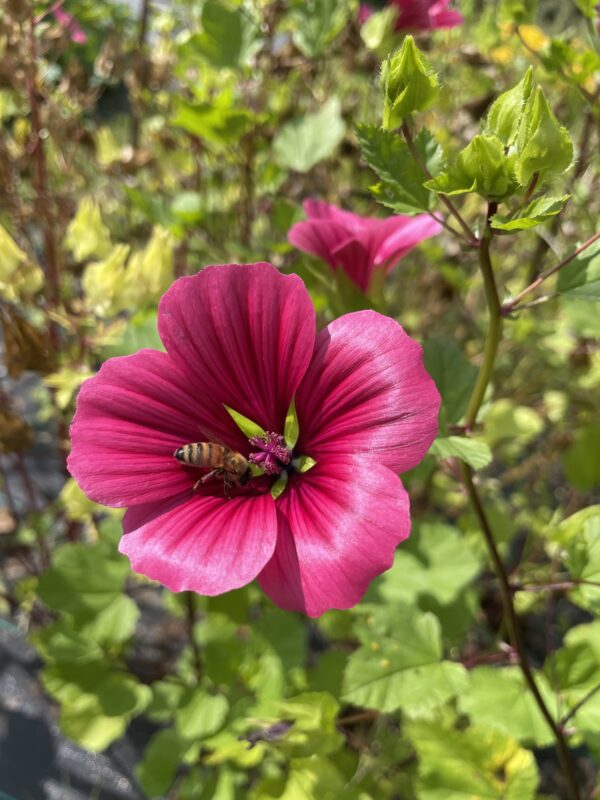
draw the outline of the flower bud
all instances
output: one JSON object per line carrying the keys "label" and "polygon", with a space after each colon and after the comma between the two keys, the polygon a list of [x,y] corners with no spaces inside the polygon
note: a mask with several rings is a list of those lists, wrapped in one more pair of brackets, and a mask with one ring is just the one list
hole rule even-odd
{"label": "flower bud", "polygon": [[541,180],[554,177],[565,171],[572,164],[573,154],[573,145],[568,132],[556,119],[541,88],[537,87],[532,99],[530,99],[519,130],[517,145],[518,157],[515,163],[515,174],[521,186],[527,185],[536,172]]}
{"label": "flower bud", "polygon": [[402,48],[383,62],[381,74],[381,82],[384,93],[383,128],[389,130],[397,128],[401,123],[404,117],[413,112],[425,110],[435,102],[439,89],[439,82],[431,65],[417,47],[412,36],[406,36]]}

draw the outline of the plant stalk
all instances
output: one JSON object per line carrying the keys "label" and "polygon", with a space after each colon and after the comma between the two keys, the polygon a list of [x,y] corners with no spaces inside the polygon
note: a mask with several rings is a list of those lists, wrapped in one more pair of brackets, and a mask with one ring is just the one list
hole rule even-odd
{"label": "plant stalk", "polygon": [[574,766],[562,727],[554,720],[539,690],[529,664],[512,598],[512,594],[507,572],[500,556],[488,518],[474,483],[472,469],[465,463],[460,463],[464,484],[470,501],[480,524],[489,554],[500,582],[500,587],[506,622],[511,643],[519,657],[519,665],[525,681],[542,715],[553,733],[561,768],[567,784],[570,800],[581,800]]}
{"label": "plant stalk", "polygon": [[502,333],[502,320],[501,307],[494,276],[490,253],[492,231],[489,220],[496,211],[497,205],[491,202],[488,208],[488,222],[479,246],[479,263],[484,283],[487,304],[490,317],[484,348],[483,359],[467,409],[465,417],[465,426],[467,431],[472,430],[475,425],[478,413],[482,403],[493,372],[496,356]]}
{"label": "plant stalk", "polygon": [[[513,596],[508,574],[498,551],[491,526],[473,480],[473,472],[468,464],[461,462],[461,473],[470,503],[479,522],[488,552],[499,580],[505,619],[511,644],[519,657],[519,665],[525,681],[541,713],[552,732],[562,772],[566,781],[570,800],[581,800],[574,766],[563,730],[554,719],[541,695],[528,661],[513,601]],[[496,210],[496,203],[489,202],[486,228],[479,247],[479,262],[484,282],[486,298],[490,320],[484,348],[483,361],[468,406],[465,420],[467,429],[471,429],[474,425],[493,372],[502,332],[502,309],[499,300],[490,253],[491,238],[493,234],[489,220]]]}
{"label": "plant stalk", "polygon": [[[474,246],[478,246],[478,241],[477,237],[447,195],[441,193],[437,193],[439,197],[446,207],[448,211],[457,221],[466,236],[469,245]],[[400,129],[412,156],[421,169],[423,173],[428,179],[434,178],[422,158],[414,142],[408,123],[404,121],[401,126]]]}

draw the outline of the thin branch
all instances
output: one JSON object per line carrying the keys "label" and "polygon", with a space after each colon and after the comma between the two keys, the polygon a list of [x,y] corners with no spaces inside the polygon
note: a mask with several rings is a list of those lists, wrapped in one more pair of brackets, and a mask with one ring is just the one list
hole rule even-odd
{"label": "thin branch", "polygon": [[517,305],[512,308],[510,313],[513,314],[525,310],[536,307],[545,303],[558,297],[558,293],[551,293],[549,294],[540,296],[540,297],[532,301],[525,303]]}
{"label": "thin branch", "polygon": [[[454,216],[465,234],[467,243],[471,246],[478,246],[479,242],[478,238],[449,198],[444,193],[437,193],[451,215]],[[407,123],[403,122],[400,129],[412,156],[421,169],[423,173],[428,179],[434,178],[423,160],[415,144],[409,127]]]}
{"label": "thin branch", "polygon": [[562,726],[556,722],[549,710],[540,692],[529,664],[521,633],[517,615],[513,603],[511,587],[506,569],[500,556],[488,518],[474,483],[472,469],[466,464],[462,462],[461,467],[465,487],[471,503],[479,522],[491,559],[500,582],[500,589],[510,640],[519,657],[519,665],[525,681],[541,713],[553,734],[563,774],[567,782],[571,800],[579,800],[580,796],[575,770]]}
{"label": "thin branch", "polygon": [[564,727],[577,713],[600,689],[600,683],[599,683],[585,694],[572,708],[560,721],[561,727]]}
{"label": "thin branch", "polygon": [[186,620],[189,643],[192,651],[193,659],[197,682],[200,683],[203,669],[202,660],[200,649],[195,639],[194,630],[197,619],[196,616],[196,606],[194,593],[190,591],[185,591],[186,613]]}
{"label": "thin branch", "polygon": [[501,314],[505,316],[513,311],[523,297],[525,297],[537,288],[546,280],[571,262],[600,238],[600,232],[597,232],[572,253],[550,269],[544,272],[534,281],[513,298],[505,303],[501,308]]}

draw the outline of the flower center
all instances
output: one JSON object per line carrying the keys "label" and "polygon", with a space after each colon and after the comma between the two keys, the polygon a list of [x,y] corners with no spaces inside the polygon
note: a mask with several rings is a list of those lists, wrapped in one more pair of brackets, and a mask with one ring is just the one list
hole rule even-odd
{"label": "flower center", "polygon": [[250,444],[254,447],[258,448],[260,452],[251,454],[248,459],[250,463],[258,465],[264,470],[265,474],[272,475],[277,475],[291,462],[292,456],[292,451],[287,446],[283,437],[276,433],[268,432],[263,436],[255,436],[249,439]]}

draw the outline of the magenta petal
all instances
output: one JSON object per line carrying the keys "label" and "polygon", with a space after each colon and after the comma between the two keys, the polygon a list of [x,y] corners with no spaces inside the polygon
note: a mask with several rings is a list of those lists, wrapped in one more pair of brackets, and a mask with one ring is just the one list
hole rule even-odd
{"label": "magenta petal", "polygon": [[251,265],[228,265],[204,268],[197,276],[179,278],[162,299],[159,309],[159,331],[169,355],[187,369],[189,390],[228,405],[268,430],[281,432],[292,399],[311,358],[315,335],[315,317],[313,305],[301,279],[294,275],[282,275],[271,264],[260,263]]}
{"label": "magenta petal", "polygon": [[296,405],[300,426],[300,436],[297,451],[317,459],[334,454],[355,454],[374,455],[381,463],[397,472],[406,471],[420,462],[437,434],[440,397],[433,381],[424,368],[421,347],[407,335],[398,323],[373,311],[362,311],[345,315],[329,324],[318,336],[313,360],[298,390]]}
{"label": "magenta petal", "polygon": [[287,610],[300,610],[314,618],[333,608],[346,609],[358,603],[372,580],[392,565],[395,548],[410,532],[409,500],[400,480],[389,469],[377,464],[367,464],[360,459],[348,457],[330,457],[318,462],[310,471],[294,478],[278,502],[280,526],[274,555],[258,577],[260,585],[276,604]]}
{"label": "magenta petal", "polygon": [[384,233],[388,234],[379,242],[375,251],[374,264],[379,265],[388,262],[389,269],[402,257],[424,240],[438,234],[443,230],[441,224],[426,214],[413,217],[394,217],[390,219],[396,223],[393,229]]}
{"label": "magenta petal", "polygon": [[463,16],[458,11],[452,10],[447,8],[449,4],[450,0],[439,0],[430,7],[429,12],[432,28],[448,28],[458,26],[463,24],[464,20]]}
{"label": "magenta petal", "polygon": [[232,444],[228,429],[219,426],[219,417],[210,413],[210,405],[203,407],[201,401],[207,399],[192,392],[187,377],[165,353],[152,350],[142,350],[134,355],[110,359],[102,366],[98,374],[84,383],[79,393],[76,412],[71,428],[72,449],[68,461],[68,469],[85,493],[97,502],[113,506],[125,506],[163,498],[189,488],[198,476],[172,458],[174,450],[183,444],[203,439],[201,430],[205,426],[228,437],[228,443]]}
{"label": "magenta petal", "polygon": [[348,235],[345,229],[327,221],[317,220],[306,220],[295,224],[288,233],[288,241],[301,251],[315,255],[333,268],[338,265],[333,255],[336,249],[342,243],[347,241]]}
{"label": "magenta petal", "polygon": [[125,532],[118,549],[129,558],[133,570],[160,582],[172,591],[190,590],[205,595],[216,595],[244,586],[255,578],[272,556],[277,536],[277,516],[274,502],[270,494],[228,498],[197,494],[177,504],[173,499],[128,510],[124,519]]}

